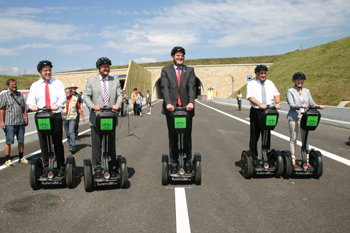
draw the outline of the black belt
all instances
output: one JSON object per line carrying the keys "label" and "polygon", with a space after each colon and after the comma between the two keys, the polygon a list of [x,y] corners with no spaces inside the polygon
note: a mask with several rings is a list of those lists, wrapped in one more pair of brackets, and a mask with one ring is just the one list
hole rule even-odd
{"label": "black belt", "polygon": [[60,115],[61,117],[61,113],[54,113],[51,115],[56,116]]}

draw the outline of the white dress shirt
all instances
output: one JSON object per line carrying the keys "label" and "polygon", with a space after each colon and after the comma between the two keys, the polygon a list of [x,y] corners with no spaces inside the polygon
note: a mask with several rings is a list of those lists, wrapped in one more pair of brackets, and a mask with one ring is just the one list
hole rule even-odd
{"label": "white dress shirt", "polygon": [[[258,101],[261,103],[262,103],[262,93],[261,89],[262,83],[257,79],[254,80],[249,82],[248,81],[247,90],[246,99],[253,97]],[[274,98],[276,95],[280,95],[280,94],[272,81],[268,80],[265,81],[266,99],[266,105],[273,105],[274,103]],[[259,106],[256,106],[251,103],[249,104],[254,108],[259,108]]]}
{"label": "white dress shirt", "polygon": [[[56,111],[53,111],[53,113],[60,113],[67,99],[63,83],[59,80],[52,78],[51,78],[48,84],[49,85],[50,101],[51,106],[56,105],[60,108]],[[42,108],[46,106],[45,97],[45,90],[46,84],[43,78],[31,84],[30,91],[28,95],[27,102],[28,107],[30,108],[35,105],[39,106],[38,107],[38,108]]]}

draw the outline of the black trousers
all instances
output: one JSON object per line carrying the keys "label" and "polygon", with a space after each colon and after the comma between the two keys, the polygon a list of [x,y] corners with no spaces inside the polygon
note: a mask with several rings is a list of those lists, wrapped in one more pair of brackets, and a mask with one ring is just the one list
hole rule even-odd
{"label": "black trousers", "polygon": [[[261,134],[263,133],[263,130],[261,130],[260,125],[259,119],[261,114],[265,111],[264,110],[256,109],[252,107],[251,106],[250,113],[250,136],[249,149],[252,153],[255,158],[258,158],[258,154],[257,143]],[[267,144],[267,148],[270,148],[270,130],[268,134]]]}
{"label": "black trousers", "polygon": [[134,108],[134,115],[140,115],[139,112],[138,104],[134,103],[133,102]]}
{"label": "black trousers", "polygon": [[[178,134],[174,133],[172,130],[172,124],[173,118],[170,116],[166,116],[168,131],[169,144],[169,148],[170,162],[172,166],[176,166],[178,163],[178,149],[179,145],[178,138]],[[183,142],[184,152],[186,154],[186,158],[185,162],[186,164],[190,164],[191,163],[192,153],[191,132],[192,134],[192,116],[189,120],[189,128],[188,132],[184,134]]]}
{"label": "black trousers", "polygon": [[78,131],[80,118],[80,114],[77,110],[77,115],[75,127],[75,136],[78,137]]}
{"label": "black trousers", "polygon": [[[99,135],[97,132],[96,127],[92,126],[91,127],[91,132],[92,152],[92,164],[95,172],[99,171],[102,172],[102,160],[101,155],[102,145],[103,147],[102,142],[103,136]],[[114,170],[117,168],[116,155],[115,140],[116,140],[115,136],[115,132],[114,134],[110,135],[107,136],[108,140],[108,153],[111,159],[110,165],[112,166],[109,168]]]}
{"label": "black trousers", "polygon": [[237,101],[238,105],[240,111],[241,109],[241,100],[238,100],[237,98]]}
{"label": "black trousers", "polygon": [[[65,166],[64,149],[62,141],[63,130],[62,125],[62,120],[61,113],[56,113],[55,115],[54,113],[55,121],[55,132],[52,138],[53,143],[54,147],[54,151],[56,156],[58,168],[63,167]],[[48,169],[49,163],[48,144],[46,138],[46,136],[42,136],[38,131],[39,142],[42,153],[42,157],[45,170],[46,169]]]}

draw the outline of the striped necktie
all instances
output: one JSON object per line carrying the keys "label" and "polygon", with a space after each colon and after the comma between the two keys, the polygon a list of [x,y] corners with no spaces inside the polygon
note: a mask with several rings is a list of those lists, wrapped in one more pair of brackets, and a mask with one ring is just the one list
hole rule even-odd
{"label": "striped necktie", "polygon": [[104,102],[104,106],[108,106],[108,92],[106,84],[106,80],[104,78],[103,81],[103,94]]}
{"label": "striped necktie", "polygon": [[[180,83],[181,75],[181,71],[179,67],[177,67],[178,72],[177,73],[178,88],[180,90]],[[182,104],[180,96],[180,91],[179,93],[178,98],[178,102],[177,102],[179,106],[182,106]]]}

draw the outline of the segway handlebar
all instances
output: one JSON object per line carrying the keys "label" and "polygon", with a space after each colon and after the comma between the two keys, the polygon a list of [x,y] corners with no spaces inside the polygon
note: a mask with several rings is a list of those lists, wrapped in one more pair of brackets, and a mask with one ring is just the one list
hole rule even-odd
{"label": "segway handlebar", "polygon": [[276,107],[273,105],[268,105],[267,104],[266,109],[272,109],[276,110]]}
{"label": "segway handlebar", "polygon": [[318,106],[311,106],[307,107],[310,109],[314,109],[319,110],[321,108]]}
{"label": "segway handlebar", "polygon": [[51,112],[51,108],[47,108],[45,107],[43,108],[39,108],[38,107],[37,112],[41,111],[44,112],[49,112],[47,113]]}
{"label": "segway handlebar", "polygon": [[176,107],[175,106],[174,111],[186,111],[186,107]]}
{"label": "segway handlebar", "polygon": [[100,111],[103,112],[112,112],[112,107],[103,106],[102,108],[100,105]]}

